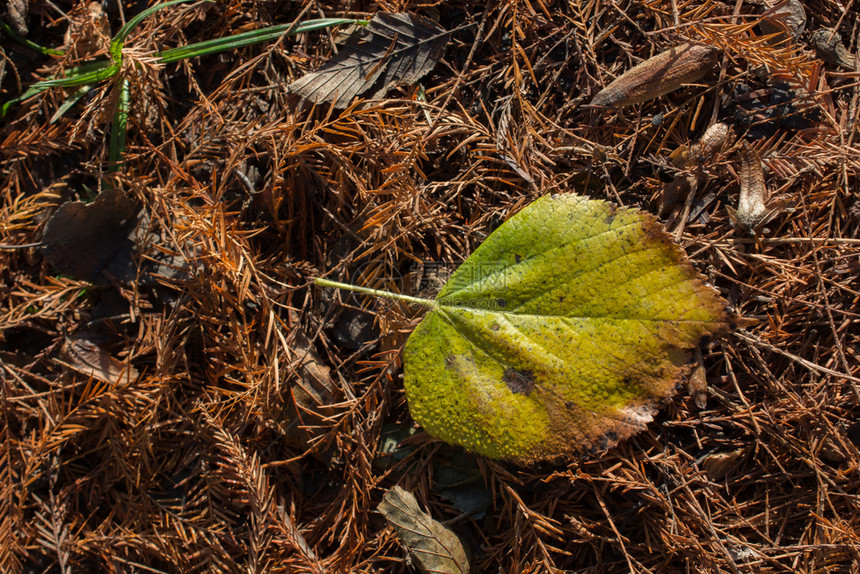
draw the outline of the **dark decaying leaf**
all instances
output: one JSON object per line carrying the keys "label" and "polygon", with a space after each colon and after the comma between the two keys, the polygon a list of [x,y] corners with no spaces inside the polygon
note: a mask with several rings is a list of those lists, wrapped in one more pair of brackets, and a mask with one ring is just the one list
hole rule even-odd
{"label": "dark decaying leaf", "polygon": [[493,493],[487,487],[476,458],[462,450],[449,447],[438,450],[433,460],[433,477],[434,481],[433,492],[449,502],[454,509],[477,520],[482,519],[492,504],[494,499]]}
{"label": "dark decaying leaf", "polygon": [[93,202],[88,204],[82,201],[64,203],[51,218],[47,225],[42,238],[44,256],[47,262],[63,273],[88,281],[97,281],[103,273],[121,280],[133,280],[135,271],[131,255],[133,246],[130,235],[137,221],[138,204],[119,189],[109,189],[99,194]]}
{"label": "dark decaying leaf", "polygon": [[441,56],[450,34],[433,21],[417,15],[402,13],[381,13],[374,16],[368,25],[352,34],[341,51],[316,71],[307,74],[289,85],[290,91],[314,103],[332,102],[335,108],[344,108],[357,96],[374,89],[372,97],[378,97],[397,84],[415,82],[433,68]]}
{"label": "dark decaying leaf", "polygon": [[385,494],[378,510],[395,530],[414,560],[420,571],[424,573],[466,574],[471,570],[465,550],[459,538],[455,534],[421,510],[414,495],[397,485]]}
{"label": "dark decaying leaf", "polygon": [[292,401],[288,403],[285,415],[289,422],[284,432],[284,439],[291,445],[305,447],[315,434],[311,429],[325,417],[325,407],[335,401],[336,391],[330,376],[330,369],[313,348],[312,343],[302,331],[297,330],[290,348],[296,353],[289,367],[298,374],[298,379],[291,389]]}

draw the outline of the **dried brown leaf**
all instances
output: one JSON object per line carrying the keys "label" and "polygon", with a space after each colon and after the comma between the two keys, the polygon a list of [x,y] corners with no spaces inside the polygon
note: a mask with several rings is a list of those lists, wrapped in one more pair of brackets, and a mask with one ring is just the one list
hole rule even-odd
{"label": "dried brown leaf", "polygon": [[440,59],[450,34],[433,21],[418,15],[403,13],[381,13],[374,16],[366,28],[359,29],[350,36],[342,50],[319,69],[290,84],[289,90],[314,103],[332,102],[335,108],[345,108],[355,97],[375,88],[372,97],[378,97],[397,84],[415,82],[431,70]]}
{"label": "dried brown leaf", "polygon": [[336,393],[330,377],[330,369],[314,349],[309,339],[300,331],[296,331],[291,348],[296,353],[291,367],[298,373],[299,380],[294,383],[291,390],[293,401],[288,407],[286,417],[289,422],[284,438],[291,444],[297,446],[306,446],[313,433],[309,432],[308,427],[319,423],[324,417],[323,408],[332,403]]}
{"label": "dried brown leaf", "polygon": [[678,89],[687,83],[695,82],[709,72],[716,63],[720,50],[716,47],[695,43],[686,43],[667,50],[633,67],[608,85],[593,98],[590,105],[619,107],[631,105],[650,100]]}
{"label": "dried brown leaf", "polygon": [[687,381],[687,389],[689,394],[693,399],[696,405],[700,409],[704,409],[707,404],[707,380],[703,357],[701,349],[697,347],[694,352],[696,360],[696,364]]}
{"label": "dried brown leaf", "polygon": [[669,212],[682,200],[698,189],[699,179],[695,174],[688,171],[677,174],[673,180],[663,186],[661,201],[661,214],[665,214]]}
{"label": "dried brown leaf", "polygon": [[724,452],[714,453],[704,456],[700,463],[706,474],[713,480],[719,480],[724,478],[739,466],[739,464],[745,455],[744,449],[737,449],[730,452]]}
{"label": "dried brown leaf", "polygon": [[420,571],[426,573],[467,574],[470,570],[470,565],[461,541],[455,534],[421,510],[414,495],[410,492],[396,486],[385,494],[378,508],[390,525],[395,529],[404,545],[413,557]]}
{"label": "dried brown leaf", "polygon": [[100,381],[116,385],[127,385],[135,381],[139,375],[137,369],[130,365],[115,358],[97,344],[98,337],[90,333],[80,333],[67,340],[62,351],[68,362],[61,361],[62,364],[84,375]]}
{"label": "dried brown leaf", "polygon": [[731,140],[732,127],[728,124],[721,121],[710,126],[702,136],[699,141],[694,151],[695,157],[701,161],[708,161],[719,151],[723,148],[726,143]]}

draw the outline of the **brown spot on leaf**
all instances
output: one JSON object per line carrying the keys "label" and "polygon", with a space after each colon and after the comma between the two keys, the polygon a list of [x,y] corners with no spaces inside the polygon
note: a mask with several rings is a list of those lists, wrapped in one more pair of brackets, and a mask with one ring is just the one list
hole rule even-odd
{"label": "brown spot on leaf", "polygon": [[503,380],[508,387],[513,393],[529,395],[534,388],[533,372],[529,370],[525,370],[519,371],[510,367],[505,370],[503,376]]}

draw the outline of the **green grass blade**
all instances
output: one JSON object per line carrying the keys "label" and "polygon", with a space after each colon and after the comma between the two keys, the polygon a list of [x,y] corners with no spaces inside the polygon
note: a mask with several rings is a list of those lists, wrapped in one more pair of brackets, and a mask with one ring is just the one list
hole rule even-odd
{"label": "green grass blade", "polygon": [[5,117],[11,107],[36,95],[42,91],[48,88],[38,89],[34,89],[31,87],[23,94],[17,98],[12,99],[5,102],[0,109],[0,118]]}
{"label": "green grass blade", "polygon": [[127,133],[127,122],[129,113],[130,91],[130,83],[128,79],[124,79],[120,82],[116,108],[112,122],[109,146],[109,160],[110,166],[109,171],[114,172],[120,169],[122,165],[122,158],[125,148]]}
{"label": "green grass blade", "polygon": [[109,64],[107,60],[101,60],[68,69],[66,77],[60,78],[55,78],[34,83],[27,92],[35,88],[41,91],[53,87],[72,87],[90,84],[94,84],[106,79],[113,77],[120,69],[120,63]]}
{"label": "green grass blade", "polygon": [[64,102],[56,111],[52,116],[49,122],[50,124],[54,124],[58,120],[85,95],[92,89],[92,85],[85,85],[80,87],[77,91],[65,100]]}
{"label": "green grass blade", "polygon": [[115,62],[121,61],[121,52],[125,41],[135,27],[146,18],[156,12],[164,8],[177,4],[191,1],[193,0],[172,0],[170,1],[152,6],[144,10],[129,20],[117,33],[111,41],[110,50],[110,54]]}
{"label": "green grass blade", "polygon": [[49,55],[60,56],[64,55],[64,51],[55,49],[47,48],[35,43],[28,39],[19,35],[4,21],[0,19],[0,31],[1,31],[17,42],[31,49],[44,55]]}
{"label": "green grass blade", "polygon": [[95,84],[111,77],[119,71],[120,67],[118,63],[111,64],[107,59],[99,59],[67,70],[67,76],[63,78],[54,78],[34,83],[19,97],[5,102],[0,110],[0,118],[5,117],[11,107],[32,97],[52,87],[74,87]]}
{"label": "green grass blade", "polygon": [[259,43],[266,42],[278,39],[285,33],[292,35],[338,25],[361,23],[365,21],[343,18],[325,18],[308,21],[297,25],[289,24],[283,24],[242,33],[226,37],[212,39],[163,51],[158,54],[160,63],[170,63],[190,58],[213,54],[227,50],[240,48]]}

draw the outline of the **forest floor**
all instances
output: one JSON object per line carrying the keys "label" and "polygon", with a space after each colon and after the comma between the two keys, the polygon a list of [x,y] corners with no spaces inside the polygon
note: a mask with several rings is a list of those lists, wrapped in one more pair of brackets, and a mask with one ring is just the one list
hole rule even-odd
{"label": "forest floor", "polygon": [[[860,84],[860,7],[852,0],[810,0],[801,26],[796,2],[691,0],[607,1],[226,0],[172,5],[145,18],[124,41],[122,67],[70,101],[78,87],[53,87],[8,108],[0,133],[0,572],[413,572],[419,564],[376,508],[395,485],[414,494],[420,507],[463,541],[471,572],[860,572]],[[603,452],[523,465],[477,456],[428,436],[410,417],[403,384],[401,347],[423,314],[403,306],[313,286],[319,276],[431,298],[451,271],[507,218],[546,193],[577,193],[652,213],[734,310],[749,321],[703,348],[707,400],[681,391],[667,402],[646,430]],[[153,56],[166,49],[267,27],[324,18],[368,18],[383,11],[417,14],[451,31],[433,69],[419,79],[359,95],[343,106],[313,105],[287,88],[343,48],[345,24],[166,64]],[[53,56],[2,35],[0,102],[17,98],[33,84],[107,53],[111,37],[147,4],[4,0],[7,26],[39,46],[63,50]],[[678,90],[621,108],[589,105],[596,94],[631,66],[687,41],[719,49],[714,65]],[[738,206],[745,162],[759,159],[768,194]],[[697,141],[718,122],[730,129],[704,156]]]}

